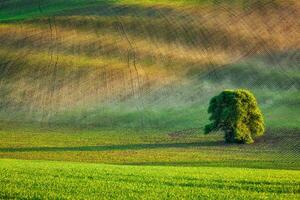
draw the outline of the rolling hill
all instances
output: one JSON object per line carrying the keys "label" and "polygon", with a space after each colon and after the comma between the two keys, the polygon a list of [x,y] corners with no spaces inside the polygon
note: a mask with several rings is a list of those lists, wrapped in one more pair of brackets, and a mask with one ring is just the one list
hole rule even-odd
{"label": "rolling hill", "polygon": [[138,3],[131,1],[53,1],[16,1],[2,1],[0,8],[1,12],[0,21],[0,64],[1,68],[0,79],[1,100],[0,115],[1,120],[8,121],[67,125],[85,127],[109,127],[181,129],[202,127],[207,121],[206,111],[209,99],[221,90],[229,88],[247,88],[252,90],[258,98],[259,103],[266,116],[266,121],[269,128],[294,129],[299,127],[296,117],[299,112],[299,88],[300,84],[299,61],[299,7],[296,1],[284,2],[277,1],[277,7],[267,1],[260,7],[243,7],[242,1],[236,2],[234,6],[209,2],[183,1],[145,1]]}

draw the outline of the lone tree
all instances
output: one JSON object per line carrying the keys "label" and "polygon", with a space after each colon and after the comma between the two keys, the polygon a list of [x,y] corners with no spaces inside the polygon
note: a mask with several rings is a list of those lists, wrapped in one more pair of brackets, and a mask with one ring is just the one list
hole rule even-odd
{"label": "lone tree", "polygon": [[233,90],[226,90],[211,99],[208,111],[211,114],[210,119],[211,123],[205,126],[205,134],[215,131],[221,130],[225,132],[225,141],[229,143],[244,143],[249,144],[253,143],[255,138],[264,134],[264,122],[262,113],[258,107],[256,99],[251,92],[246,90],[239,89],[235,91]]}

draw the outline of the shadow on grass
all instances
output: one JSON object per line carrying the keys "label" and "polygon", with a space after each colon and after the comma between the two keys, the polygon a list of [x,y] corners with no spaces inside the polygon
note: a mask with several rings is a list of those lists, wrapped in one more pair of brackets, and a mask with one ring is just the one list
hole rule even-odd
{"label": "shadow on grass", "polygon": [[224,142],[220,141],[202,141],[204,142],[182,143],[171,143],[149,144],[132,144],[120,145],[98,146],[89,146],[67,147],[32,147],[10,148],[0,148],[0,152],[32,152],[36,151],[41,152],[46,151],[44,152],[55,151],[102,151],[123,150],[136,150],[149,149],[170,148],[181,148],[198,147],[213,146],[217,146],[224,145]]}
{"label": "shadow on grass", "polygon": [[168,162],[157,162],[153,161],[147,162],[139,162],[121,163],[117,163],[121,165],[136,166],[170,166],[191,167],[200,167],[198,166],[205,167],[221,167],[240,168],[244,168],[265,169],[282,169],[295,170],[299,170],[299,162],[295,161],[290,161],[282,162],[284,161],[279,162],[275,160],[274,161],[270,160],[259,159],[255,160],[248,160],[230,159],[227,159],[223,160],[215,160],[209,161],[205,160],[183,161],[176,162],[172,161]]}

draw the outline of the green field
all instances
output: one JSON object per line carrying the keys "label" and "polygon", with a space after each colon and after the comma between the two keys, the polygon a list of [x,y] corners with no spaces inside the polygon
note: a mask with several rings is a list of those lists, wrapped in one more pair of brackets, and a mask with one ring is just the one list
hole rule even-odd
{"label": "green field", "polygon": [[287,170],[242,169],[236,168],[204,167],[177,167],[147,166],[125,166],[60,162],[38,161],[8,160],[0,160],[1,177],[0,186],[0,198],[9,199],[13,198],[28,199],[38,199],[42,198],[53,199],[160,199],[285,199],[299,199],[300,181],[300,175],[299,171]]}
{"label": "green field", "polygon": [[[140,0],[5,0],[0,2],[0,199],[300,199],[300,117],[300,72],[299,53],[300,23],[300,3],[295,0],[257,0],[253,1],[239,0]],[[253,92],[264,115],[267,132],[252,145],[225,144],[222,133],[203,135],[203,129],[209,118],[207,111],[210,99],[225,89],[245,88]]]}
{"label": "green field", "polygon": [[188,130],[179,132],[175,132],[154,130],[134,130],[114,129],[110,130],[98,129],[94,130],[61,128],[53,128],[21,127],[17,128],[8,127],[0,131],[0,157],[5,158],[27,159],[34,160],[52,160],[101,163],[112,164],[143,165],[208,166],[241,167],[251,168],[278,169],[294,169],[299,170],[299,132],[284,133],[278,132],[268,133],[253,145],[233,145],[225,144],[221,134],[202,135],[202,130]]}
{"label": "green field", "polygon": [[[300,194],[299,147],[299,133],[293,132],[284,134],[280,133],[273,134],[269,133],[253,145],[233,145],[225,144],[221,134],[204,135],[194,130],[179,132],[169,132],[148,130],[95,130],[60,128],[40,128],[29,126],[21,126],[11,125],[0,131],[0,194],[0,198],[7,199],[99,199],[167,199],[286,199],[298,199]],[[100,164],[86,164],[88,163],[102,163]],[[24,161],[29,160],[40,160],[38,161]]]}

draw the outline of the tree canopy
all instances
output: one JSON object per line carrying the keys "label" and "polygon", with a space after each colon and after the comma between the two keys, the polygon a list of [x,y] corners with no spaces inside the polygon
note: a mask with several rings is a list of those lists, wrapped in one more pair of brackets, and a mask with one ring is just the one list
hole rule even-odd
{"label": "tree canopy", "polygon": [[224,131],[225,135],[225,141],[229,143],[246,143],[248,144],[253,143],[255,138],[264,134],[265,129],[263,116],[258,106],[256,99],[252,93],[247,90],[239,89],[237,90],[226,90],[211,99],[208,110],[208,113],[211,114],[210,119],[211,123],[205,126],[205,133],[209,133],[213,131]]}

